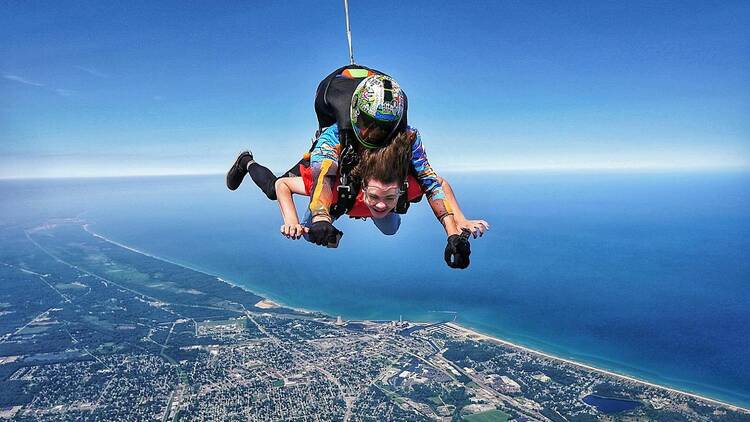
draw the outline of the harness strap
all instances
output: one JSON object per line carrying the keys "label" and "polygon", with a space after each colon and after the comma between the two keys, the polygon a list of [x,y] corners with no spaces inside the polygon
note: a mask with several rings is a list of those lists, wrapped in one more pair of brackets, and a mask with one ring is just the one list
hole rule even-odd
{"label": "harness strap", "polygon": [[408,210],[410,203],[408,193],[409,184],[407,180],[404,180],[396,207],[395,207],[394,211],[399,214],[406,214]]}
{"label": "harness strap", "polygon": [[339,158],[339,184],[337,188],[337,202],[331,206],[330,212],[331,216],[335,219],[351,210],[361,187],[359,182],[350,177],[351,170],[356,166],[359,161],[359,157],[350,138],[350,134],[348,130],[341,130],[339,134],[342,147],[342,152]]}

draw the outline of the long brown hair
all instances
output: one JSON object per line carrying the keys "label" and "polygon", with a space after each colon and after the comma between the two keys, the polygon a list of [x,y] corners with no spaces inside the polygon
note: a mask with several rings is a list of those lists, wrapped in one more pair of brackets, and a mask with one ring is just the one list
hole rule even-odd
{"label": "long brown hair", "polygon": [[351,175],[358,180],[363,185],[367,184],[370,180],[378,180],[384,183],[401,183],[406,180],[411,160],[412,143],[417,135],[414,131],[406,130],[401,132],[390,142],[386,146],[376,149],[366,149],[360,153],[360,161],[352,170]]}

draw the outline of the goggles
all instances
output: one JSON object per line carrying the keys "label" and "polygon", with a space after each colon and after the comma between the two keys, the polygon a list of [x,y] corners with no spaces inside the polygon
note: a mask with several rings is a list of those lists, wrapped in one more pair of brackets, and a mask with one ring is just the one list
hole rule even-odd
{"label": "goggles", "polygon": [[376,187],[368,186],[363,187],[363,198],[365,203],[372,206],[382,203],[391,208],[395,207],[402,192],[399,188],[393,188],[385,190]]}

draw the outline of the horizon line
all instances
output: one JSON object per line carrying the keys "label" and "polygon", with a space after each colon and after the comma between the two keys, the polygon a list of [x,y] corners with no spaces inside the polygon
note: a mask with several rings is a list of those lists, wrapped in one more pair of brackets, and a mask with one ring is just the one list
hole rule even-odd
{"label": "horizon line", "polygon": [[[520,166],[494,167],[445,167],[442,172],[447,173],[468,173],[489,172],[512,173],[554,173],[558,172],[565,173],[646,173],[681,172],[750,171],[750,164],[744,165],[727,165],[651,166],[647,165],[641,166]],[[134,174],[88,174],[72,175],[26,176],[0,176],[0,181],[64,179],[105,179],[128,178],[172,177],[183,176],[214,176],[225,175],[225,172],[211,171],[204,172],[185,172],[151,173],[147,172]]]}

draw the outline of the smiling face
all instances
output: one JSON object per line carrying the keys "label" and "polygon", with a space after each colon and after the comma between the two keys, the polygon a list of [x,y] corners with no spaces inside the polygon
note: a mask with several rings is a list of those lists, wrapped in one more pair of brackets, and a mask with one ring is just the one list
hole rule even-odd
{"label": "smiling face", "polygon": [[361,152],[360,160],[351,173],[353,178],[361,181],[363,188],[363,201],[374,218],[383,218],[397,206],[403,183],[406,179],[411,163],[411,148],[416,136],[416,132],[409,130],[400,133],[386,145],[377,149],[366,149]]}
{"label": "smiling face", "polygon": [[363,199],[372,214],[373,218],[383,218],[396,207],[400,193],[399,184],[395,182],[389,183],[385,183],[375,179],[371,179],[363,189]]}

